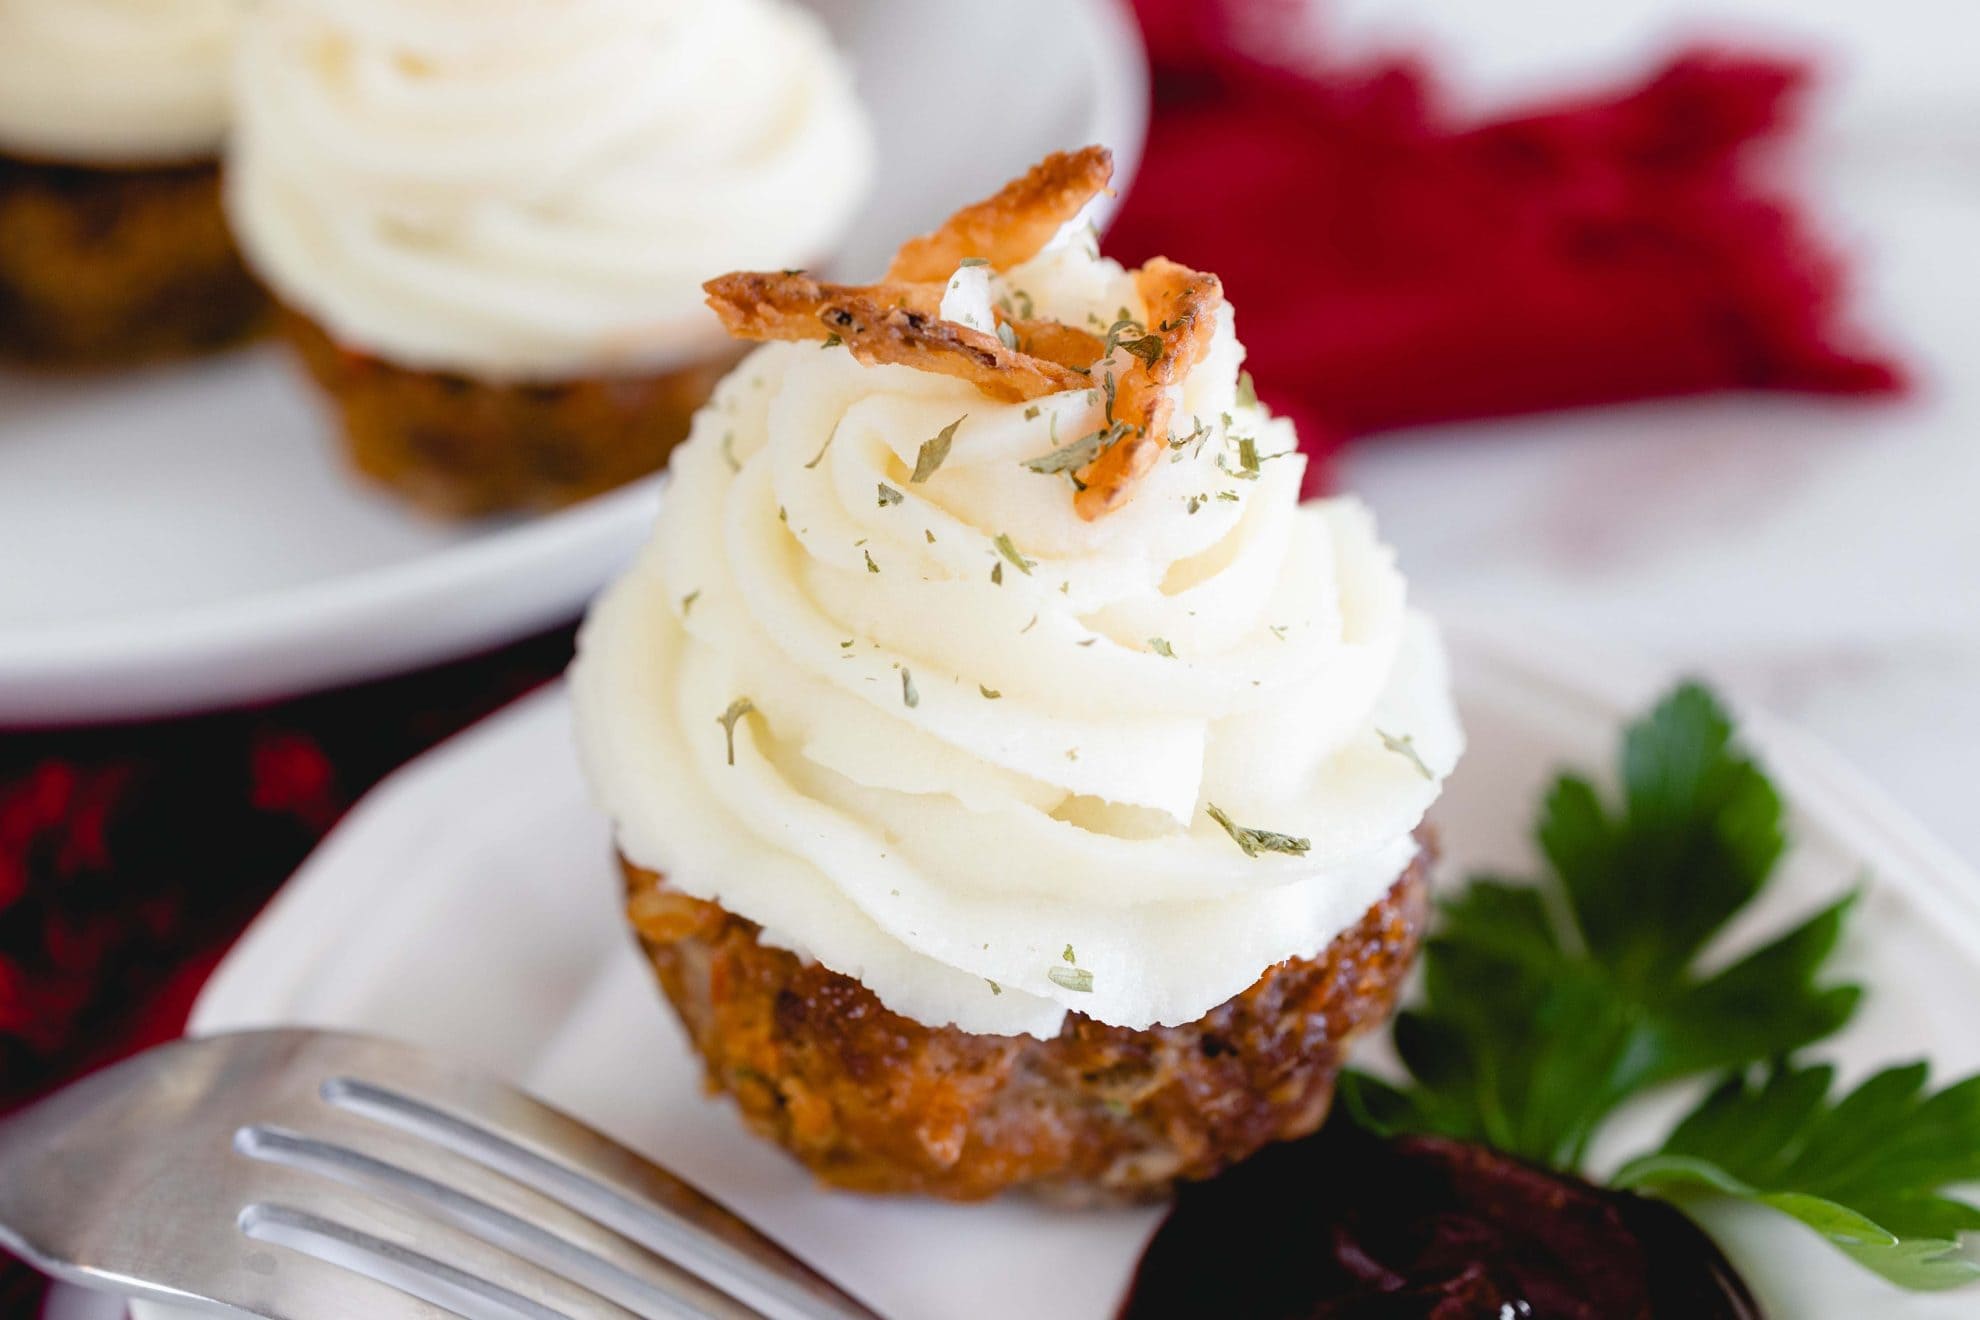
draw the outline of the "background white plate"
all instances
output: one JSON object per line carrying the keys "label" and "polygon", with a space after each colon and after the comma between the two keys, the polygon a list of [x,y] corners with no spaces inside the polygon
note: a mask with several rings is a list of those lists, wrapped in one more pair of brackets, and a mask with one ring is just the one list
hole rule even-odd
{"label": "background white plate", "polygon": [[[430,522],[348,476],[315,399],[274,347],[262,346],[206,362],[105,377],[56,379],[0,373],[0,723],[41,723],[146,716],[259,699],[360,679],[498,644],[571,616],[643,539],[653,518],[651,481],[550,516],[459,525]],[[1135,26],[1117,0],[1003,0],[991,5],[929,5],[919,0],[816,0],[851,58],[880,135],[880,186],[833,264],[851,273],[878,271],[895,245],[1054,149],[1098,140],[1116,150],[1121,185],[1134,173],[1146,123],[1146,75]]]}
{"label": "background white plate", "polygon": [[[1097,1320],[1111,1313],[1156,1212],[1058,1213],[1024,1203],[968,1207],[823,1193],[783,1154],[746,1136],[728,1107],[701,1095],[698,1068],[623,929],[606,827],[588,805],[572,751],[564,693],[552,689],[490,720],[388,779],[331,835],[221,967],[194,1011],[195,1032],[293,1021],[364,1029],[422,1041],[495,1068],[689,1176],[892,1316]],[[1746,938],[1861,881],[1869,888],[1841,964],[1872,988],[1858,1022],[1830,1048],[1850,1079],[1881,1061],[1931,1056],[1940,1082],[1980,1067],[1970,1005],[1980,1000],[1980,882],[1820,749],[1758,716],[1744,723],[1792,805],[1795,846],[1777,885],[1734,938]],[[1559,765],[1607,766],[1622,722],[1661,691],[1661,678],[1581,647],[1469,625],[1452,630],[1455,667],[1472,749],[1435,814],[1449,854],[1447,879],[1481,866],[1528,867],[1527,827],[1540,786]],[[1774,1315],[1972,1317],[1980,1290],[1926,1297],[1898,1293],[1782,1218],[1733,1212],[1713,1221]],[[1684,1097],[1672,1096],[1627,1119],[1599,1163],[1641,1149]]]}

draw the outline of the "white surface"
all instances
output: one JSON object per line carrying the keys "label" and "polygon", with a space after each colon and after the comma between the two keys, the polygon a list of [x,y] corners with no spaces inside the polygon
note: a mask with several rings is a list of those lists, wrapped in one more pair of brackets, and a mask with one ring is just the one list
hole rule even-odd
{"label": "white surface", "polygon": [[[585,799],[570,746],[566,698],[554,689],[473,730],[390,779],[333,834],[222,966],[194,1011],[195,1031],[297,1021],[374,1030],[433,1044],[501,1071],[699,1182],[890,1315],[927,1320],[995,1315],[1094,1320],[1110,1314],[1155,1212],[1067,1214],[1018,1203],[971,1207],[826,1194],[780,1152],[745,1135],[728,1106],[701,1095],[697,1067],[623,928],[606,830]],[[1752,718],[1745,725],[1791,802],[1795,846],[1774,889],[1736,938],[1749,938],[1867,878],[1868,894],[1841,962],[1872,989],[1858,1022],[1830,1049],[1851,1077],[1883,1061],[1931,1055],[1942,1081],[1980,1066],[1968,1008],[1980,993],[1980,882],[1801,736]],[[1559,764],[1607,765],[1621,719],[1660,691],[1661,679],[1605,657],[1462,624],[1452,630],[1459,691],[1474,747],[1435,815],[1449,852],[1447,877],[1483,865],[1527,867],[1525,831],[1539,787]],[[1777,1315],[1970,1317],[1978,1292],[1923,1297],[1898,1294],[1788,1221],[1734,1214],[1723,1225],[1731,1252]],[[1628,1116],[1606,1156],[1630,1153],[1660,1126],[1642,1111]]]}
{"label": "white surface", "polygon": [[[500,643],[573,614],[643,539],[652,519],[650,483],[551,516],[459,526],[431,523],[348,476],[311,392],[270,348],[258,348],[205,363],[104,378],[57,380],[0,373],[0,724],[150,715],[267,697],[354,680]],[[1058,147],[1095,140],[1115,147],[1124,182],[1137,159],[1145,115],[1144,75],[1133,29],[1112,0],[1016,0],[995,6],[926,6],[914,0],[817,0],[849,53],[880,132],[880,188],[835,263],[846,272],[875,272],[896,243]],[[1022,69],[1023,95],[1014,95],[1010,70]],[[954,109],[981,106],[959,127]]]}
{"label": "white surface", "polygon": [[1980,35],[1980,8],[1965,0],[1623,0],[1497,0],[1325,0],[1325,27],[1336,49],[1351,53],[1400,52],[1429,55],[1464,106],[1484,108],[1562,85],[1574,87],[1626,77],[1646,67],[1647,57],[1695,41],[1720,41],[1737,49],[1773,49],[1818,59],[1838,114],[1860,126],[1882,129],[1899,120],[1964,115],[1971,129],[1980,113],[1980,82],[1974,78]]}

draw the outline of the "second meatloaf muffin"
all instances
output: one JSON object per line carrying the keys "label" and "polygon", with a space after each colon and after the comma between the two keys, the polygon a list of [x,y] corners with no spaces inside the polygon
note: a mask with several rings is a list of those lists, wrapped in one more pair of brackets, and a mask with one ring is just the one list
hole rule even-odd
{"label": "second meatloaf muffin", "polygon": [[652,872],[625,863],[631,921],[662,986],[702,1058],[710,1090],[731,1094],[751,1127],[796,1154],[824,1183],[861,1192],[917,1193],[970,1201],[1017,1189],[1062,1202],[1148,1199],[1164,1194],[1177,1180],[1209,1177],[1271,1142],[1307,1135],[1326,1117],[1347,1045],[1388,1019],[1424,932],[1432,849],[1427,845],[1383,899],[1317,956],[1276,964],[1251,987],[1190,1024],[1130,1031],[1073,1013],[1055,1038],[983,1035],[923,1025],[890,1011],[858,981],[759,942],[757,927],[715,905],[678,894]]}

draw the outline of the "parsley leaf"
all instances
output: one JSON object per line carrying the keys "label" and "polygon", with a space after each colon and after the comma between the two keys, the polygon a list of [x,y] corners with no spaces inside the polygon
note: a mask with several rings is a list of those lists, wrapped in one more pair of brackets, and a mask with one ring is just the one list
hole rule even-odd
{"label": "parsley leaf", "polygon": [[1214,804],[1206,804],[1206,812],[1249,857],[1256,857],[1265,852],[1274,852],[1292,855],[1304,855],[1311,847],[1309,839],[1272,831],[1241,826],[1237,824],[1220,808]]}
{"label": "parsley leaf", "polygon": [[1239,470],[1234,475],[1253,480],[1259,479],[1261,468],[1255,437],[1248,435],[1237,437],[1240,465]]}
{"label": "parsley leaf", "polygon": [[1122,340],[1119,346],[1143,362],[1146,367],[1152,369],[1163,355],[1165,344],[1161,337],[1155,334],[1148,334],[1139,338]]}
{"label": "parsley leaf", "polygon": [[1653,1191],[1706,1190],[1753,1201],[1799,1219],[1859,1263],[1901,1286],[1918,1290],[1950,1288],[1980,1279],[1980,1263],[1960,1256],[1959,1233],[1980,1230],[1980,1206],[1940,1194],[1950,1184],[1980,1181],[1980,1075],[1928,1095],[1926,1063],[1886,1068],[1837,1101],[1828,1099],[1835,1072],[1830,1066],[1775,1066],[1763,1080],[1733,1073],[1678,1126],[1660,1150],[1628,1162],[1613,1179],[1615,1186]]}
{"label": "parsley leaf", "polygon": [[[1423,759],[1414,744],[1413,735],[1393,735],[1377,727],[1376,732],[1385,749],[1409,761],[1424,780],[1434,780],[1435,776]],[[1272,629],[1282,642],[1286,638],[1283,629],[1276,627]]]}
{"label": "parsley leaf", "polygon": [[1001,555],[1022,573],[1030,576],[1036,562],[1025,557],[1018,549],[1006,533],[999,533],[994,539],[995,548]]}
{"label": "parsley leaf", "polygon": [[1855,986],[1823,983],[1822,972],[1853,898],[1842,899],[1720,970],[1702,973],[1694,964],[1710,940],[1760,893],[1783,850],[1781,801],[1757,765],[1733,744],[1730,719],[1704,687],[1681,686],[1627,731],[1621,762],[1622,800],[1613,810],[1586,778],[1563,775],[1547,795],[1536,832],[1550,872],[1537,887],[1481,877],[1444,906],[1441,922],[1424,948],[1424,1003],[1396,1018],[1394,1042],[1414,1081],[1402,1090],[1357,1074],[1343,1088],[1350,1109],[1379,1131],[1417,1130],[1485,1142],[1507,1153],[1568,1170],[1579,1169],[1597,1127],[1620,1104],[1651,1086],[1775,1058],[1832,1033],[1852,1015],[1861,992]]}
{"label": "parsley leaf", "polygon": [[1069,991],[1084,993],[1092,993],[1094,986],[1094,978],[1091,970],[1076,968],[1055,966],[1048,969],[1047,976],[1053,983]]}
{"label": "parsley leaf", "polygon": [[954,435],[966,415],[947,425],[934,437],[922,443],[917,453],[916,464],[908,481],[917,484],[925,482],[936,472],[948,456]]}
{"label": "parsley leaf", "polygon": [[747,697],[738,697],[728,706],[722,715],[716,717],[716,722],[724,729],[726,742],[726,763],[730,766],[735,765],[735,726],[745,716],[755,711],[754,703]]}
{"label": "parsley leaf", "polygon": [[1111,427],[1094,431],[1066,445],[1029,459],[1022,460],[1021,465],[1031,471],[1043,474],[1054,474],[1074,471],[1087,465],[1115,440],[1126,429],[1118,424]]}

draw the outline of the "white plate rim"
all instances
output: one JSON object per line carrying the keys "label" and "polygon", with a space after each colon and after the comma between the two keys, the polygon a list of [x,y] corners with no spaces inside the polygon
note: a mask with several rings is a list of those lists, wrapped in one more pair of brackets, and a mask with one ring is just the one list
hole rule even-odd
{"label": "white plate rim", "polygon": [[[0,723],[34,727],[157,718],[248,704],[351,684],[490,649],[572,618],[646,537],[656,508],[657,478],[648,478],[581,504],[393,565],[209,605],[0,632]],[[1139,165],[1149,114],[1148,72],[1138,27],[1126,0],[1072,0],[1092,35],[1093,138],[1115,145],[1117,195],[1124,195]]]}

